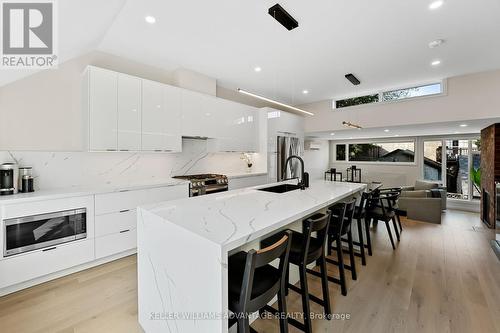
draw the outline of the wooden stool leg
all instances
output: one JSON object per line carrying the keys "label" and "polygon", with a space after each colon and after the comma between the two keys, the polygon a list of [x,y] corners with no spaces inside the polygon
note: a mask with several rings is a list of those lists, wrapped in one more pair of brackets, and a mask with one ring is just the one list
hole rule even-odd
{"label": "wooden stool leg", "polygon": [[385,223],[389,236],[393,250],[395,250],[395,246],[394,241],[390,228],[389,222],[385,222]]}
{"label": "wooden stool leg", "polygon": [[240,333],[249,333],[251,332],[250,329],[248,316],[244,315],[245,316],[241,315],[240,316],[238,319],[237,328],[237,332]]}
{"label": "wooden stool leg", "polygon": [[[280,333],[288,333],[288,324],[287,313],[286,298],[285,291],[286,287],[282,288],[280,288],[280,290],[278,294],[278,308],[280,316],[279,323],[280,321]],[[287,285],[288,283],[284,284]]]}
{"label": "wooden stool leg", "polygon": [[345,271],[343,259],[342,246],[341,238],[339,234],[336,240],[337,257],[338,261],[339,276],[341,288],[341,292],[343,296],[346,296],[347,294],[346,284]]}
{"label": "wooden stool leg", "polygon": [[372,247],[370,229],[370,219],[365,218],[365,230],[367,242],[368,255],[371,256],[372,256]]}
{"label": "wooden stool leg", "polygon": [[306,269],[305,265],[300,265],[299,269],[300,273],[300,280],[301,290],[302,302],[304,318],[304,325],[305,333],[312,333],[312,326],[310,306],[309,293],[307,280]]}
{"label": "wooden stool leg", "polygon": [[324,308],[325,316],[326,314],[328,320],[332,319],[331,318],[331,307],[329,295],[329,285],[327,267],[326,262],[324,254],[320,260],[320,268],[322,276],[321,278],[323,295]]}
{"label": "wooden stool leg", "polygon": [[395,216],[394,218],[393,216],[392,221],[395,231],[398,242],[400,241],[400,236],[396,220]]}
{"label": "wooden stool leg", "polygon": [[351,275],[353,280],[357,280],[356,265],[355,257],[354,253],[353,240],[352,236],[352,232],[351,229],[348,233],[348,244],[350,260],[351,271]]}
{"label": "wooden stool leg", "polygon": [[360,245],[360,252],[362,264],[364,266],[366,266],[366,258],[364,241],[363,236],[362,224],[361,219],[357,219],[358,237]]}
{"label": "wooden stool leg", "polygon": [[400,232],[401,234],[403,230],[401,221],[400,216],[399,214],[397,215],[396,216],[399,226],[400,230]]}

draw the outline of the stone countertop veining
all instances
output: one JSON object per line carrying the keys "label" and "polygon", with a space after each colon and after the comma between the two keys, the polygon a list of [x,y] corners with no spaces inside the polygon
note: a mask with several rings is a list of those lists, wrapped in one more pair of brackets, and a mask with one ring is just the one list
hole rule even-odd
{"label": "stone countertop veining", "polygon": [[149,182],[129,184],[108,184],[84,187],[86,186],[80,186],[40,190],[30,193],[19,193],[11,195],[0,196],[0,205],[16,204],[28,202],[48,200],[65,198],[90,195],[110,193],[127,191],[169,186],[173,186],[190,183],[187,181],[178,179],[168,178],[166,179],[158,179],[153,182]]}
{"label": "stone countertop veining", "polygon": [[[318,181],[310,182],[310,187],[305,190],[296,190],[284,193],[274,193],[257,190],[274,185],[269,184],[185,199],[181,199],[139,207],[141,211],[144,210],[156,215],[165,221],[179,226],[218,245],[225,251],[229,251],[302,218],[358,192],[362,191],[366,188],[365,184]],[[141,223],[148,223],[144,219],[140,219]]]}
{"label": "stone countertop veining", "polygon": [[255,172],[237,173],[231,173],[226,175],[229,179],[246,178],[250,177],[263,176],[268,174],[268,172],[264,172]]}

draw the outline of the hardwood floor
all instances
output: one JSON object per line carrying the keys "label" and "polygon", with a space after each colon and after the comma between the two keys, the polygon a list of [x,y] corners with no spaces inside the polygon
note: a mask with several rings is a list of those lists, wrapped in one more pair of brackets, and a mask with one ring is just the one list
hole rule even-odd
{"label": "hardwood floor", "polygon": [[[348,296],[341,296],[339,286],[330,283],[332,306],[336,314],[350,314],[350,320],[314,320],[313,325],[314,332],[500,332],[500,263],[491,249],[489,242],[493,233],[483,227],[477,214],[449,210],[445,215],[442,226],[405,220],[404,229],[397,251],[392,251],[384,225],[372,231],[374,244],[374,255],[368,258],[368,264],[363,268],[358,260],[359,273],[357,281],[348,280]],[[141,332],[137,323],[136,256],[126,258],[37,286],[0,298],[0,332]],[[260,319],[252,325],[258,332],[278,332],[278,321],[269,319]],[[300,297],[292,291],[288,299],[289,312],[301,311]],[[321,287],[318,278],[309,276],[311,292],[320,295]],[[321,315],[323,309],[312,302],[312,311]],[[291,333],[300,331],[290,327]]]}

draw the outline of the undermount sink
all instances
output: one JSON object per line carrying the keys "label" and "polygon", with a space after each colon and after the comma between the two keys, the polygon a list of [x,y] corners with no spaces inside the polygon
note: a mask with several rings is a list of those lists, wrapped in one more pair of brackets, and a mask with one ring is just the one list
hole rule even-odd
{"label": "undermount sink", "polygon": [[263,188],[257,190],[264,191],[275,193],[283,193],[295,190],[300,189],[300,187],[299,185],[289,184],[279,184],[281,185],[276,185],[271,187]]}

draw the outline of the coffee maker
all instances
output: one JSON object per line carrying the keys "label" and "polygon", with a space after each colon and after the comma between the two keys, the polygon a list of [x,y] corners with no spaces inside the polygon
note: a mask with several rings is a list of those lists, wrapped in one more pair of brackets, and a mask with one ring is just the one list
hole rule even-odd
{"label": "coffee maker", "polygon": [[9,195],[14,194],[18,192],[18,183],[19,173],[18,166],[14,163],[5,163],[0,165],[0,195]]}

